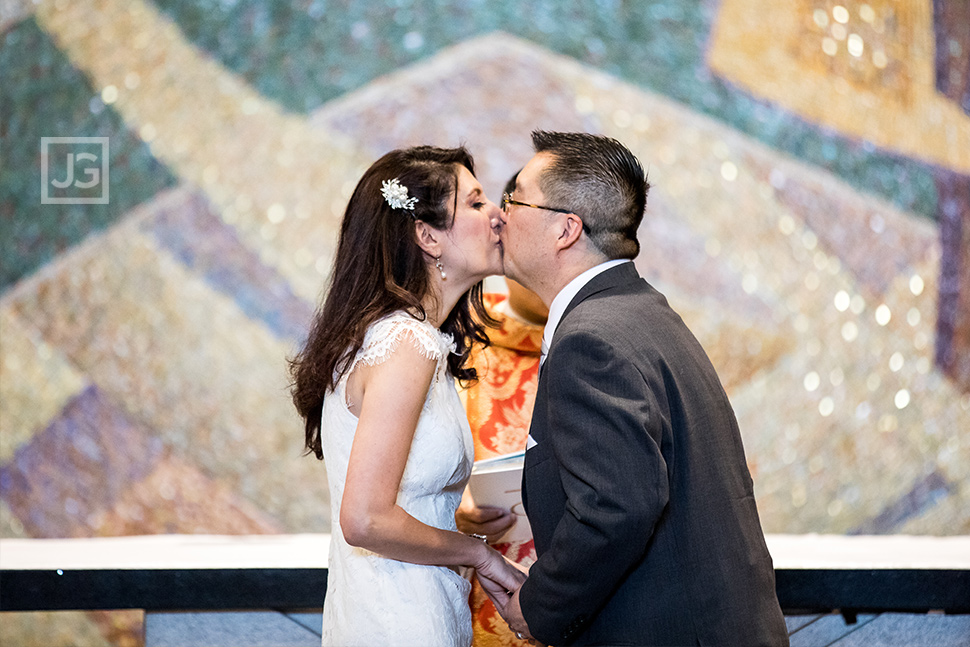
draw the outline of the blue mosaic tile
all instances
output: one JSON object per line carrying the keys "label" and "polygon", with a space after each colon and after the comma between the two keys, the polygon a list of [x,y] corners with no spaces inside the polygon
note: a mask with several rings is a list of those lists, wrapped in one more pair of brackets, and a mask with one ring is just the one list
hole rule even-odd
{"label": "blue mosaic tile", "polygon": [[941,197],[940,236],[942,250],[939,287],[939,300],[935,347],[935,359],[938,366],[959,384],[964,391],[970,393],[970,178],[940,169],[936,176]]}
{"label": "blue mosaic tile", "polygon": [[868,534],[890,534],[897,530],[908,520],[918,516],[940,501],[956,491],[956,486],[947,480],[945,476],[938,471],[934,471],[916,482],[909,491],[897,500],[891,503],[876,517],[852,530],[849,534],[857,535]]}
{"label": "blue mosaic tile", "polygon": [[0,496],[22,523],[28,534],[34,537],[61,537],[90,536],[91,528],[97,525],[96,515],[109,509],[130,486],[146,477],[163,456],[163,445],[152,430],[134,419],[93,385],[73,399],[47,428],[18,450],[11,461],[0,468]]}
{"label": "blue mosaic tile", "polygon": [[[776,199],[797,214],[818,236],[824,248],[834,253],[873,294],[881,295],[887,291],[895,277],[925,259],[935,240],[915,233],[916,229],[897,221],[898,215],[873,207],[872,203],[846,204],[817,186],[810,186],[796,176],[786,178],[775,187]],[[771,182],[771,169],[764,169],[765,180]]]}
{"label": "blue mosaic tile", "polygon": [[936,87],[939,92],[959,105],[966,114],[970,115],[970,42],[970,4],[963,0],[937,0],[933,2],[934,22],[934,34],[937,45],[936,54]]}
{"label": "blue mosaic tile", "polygon": [[[0,34],[0,64],[3,98],[0,102],[0,147],[3,157],[3,171],[0,175],[0,292],[95,231],[103,230],[132,208],[175,182],[171,173],[151,155],[147,146],[127,128],[123,120],[110,106],[106,106],[83,74],[77,70],[31,17]],[[105,204],[42,204],[41,137],[109,137],[109,202]],[[66,178],[52,171],[50,178],[62,181]],[[55,190],[49,190],[50,197],[68,197],[57,195]]]}
{"label": "blue mosaic tile", "polygon": [[163,211],[143,225],[143,229],[154,236],[162,245],[189,268],[202,275],[211,286],[233,298],[247,316],[261,321],[279,336],[302,341],[313,317],[313,306],[296,296],[284,278],[262,262],[256,253],[244,245],[233,228],[225,224],[202,194],[194,193],[185,201]]}

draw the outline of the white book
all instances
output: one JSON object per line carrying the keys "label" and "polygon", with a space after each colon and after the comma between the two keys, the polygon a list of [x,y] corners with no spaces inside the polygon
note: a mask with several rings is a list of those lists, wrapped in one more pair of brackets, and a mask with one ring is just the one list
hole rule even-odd
{"label": "white book", "polygon": [[477,505],[501,507],[511,510],[516,517],[515,523],[498,539],[496,543],[521,542],[532,539],[532,532],[522,504],[521,487],[525,450],[518,452],[475,462],[473,468],[469,483],[472,496]]}

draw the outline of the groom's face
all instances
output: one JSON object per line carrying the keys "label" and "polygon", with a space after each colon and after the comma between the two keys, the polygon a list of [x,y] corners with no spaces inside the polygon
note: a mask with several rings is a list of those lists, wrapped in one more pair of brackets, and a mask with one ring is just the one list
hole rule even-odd
{"label": "groom's face", "polygon": [[[532,289],[536,288],[536,279],[548,271],[550,262],[554,259],[554,237],[550,240],[553,233],[555,212],[523,205],[507,204],[503,212],[500,236],[503,246],[503,262],[505,275]],[[516,201],[536,205],[545,205],[545,199],[539,187],[539,180],[543,171],[552,162],[549,153],[539,153],[530,160],[517,176],[515,189],[511,197]]]}

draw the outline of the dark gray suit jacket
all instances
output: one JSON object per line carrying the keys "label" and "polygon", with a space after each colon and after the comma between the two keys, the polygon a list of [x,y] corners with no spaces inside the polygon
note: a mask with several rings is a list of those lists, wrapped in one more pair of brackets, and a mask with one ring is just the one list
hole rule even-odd
{"label": "dark gray suit jacket", "polygon": [[522,612],[535,638],[552,645],[788,645],[787,631],[775,592],[773,566],[765,544],[734,411],[704,350],[663,296],[640,278],[632,262],[609,269],[592,279],[570,303],[556,331],[541,372],[530,434],[538,444],[526,452],[522,494],[539,557],[520,593]]}

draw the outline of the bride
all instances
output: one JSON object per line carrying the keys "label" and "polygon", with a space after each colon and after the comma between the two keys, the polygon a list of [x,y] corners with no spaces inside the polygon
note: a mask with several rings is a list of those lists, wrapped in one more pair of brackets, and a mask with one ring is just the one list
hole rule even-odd
{"label": "bride", "polygon": [[306,448],[325,461],[331,501],[332,539],[323,620],[323,646],[432,645],[468,647],[473,636],[468,599],[470,584],[458,571],[472,566],[489,596],[508,596],[526,577],[483,541],[456,531],[455,512],[473,464],[473,439],[453,381],[475,380],[475,372],[467,363],[472,343],[486,340],[483,328],[472,316],[472,308],[483,318],[482,278],[502,271],[502,250],[495,230],[500,208],[488,200],[473,173],[473,160],[463,148],[447,149],[423,146],[386,153],[364,173],[350,200],[344,216],[328,294],[316,316],[304,348],[291,363],[294,403],[305,422]]}

